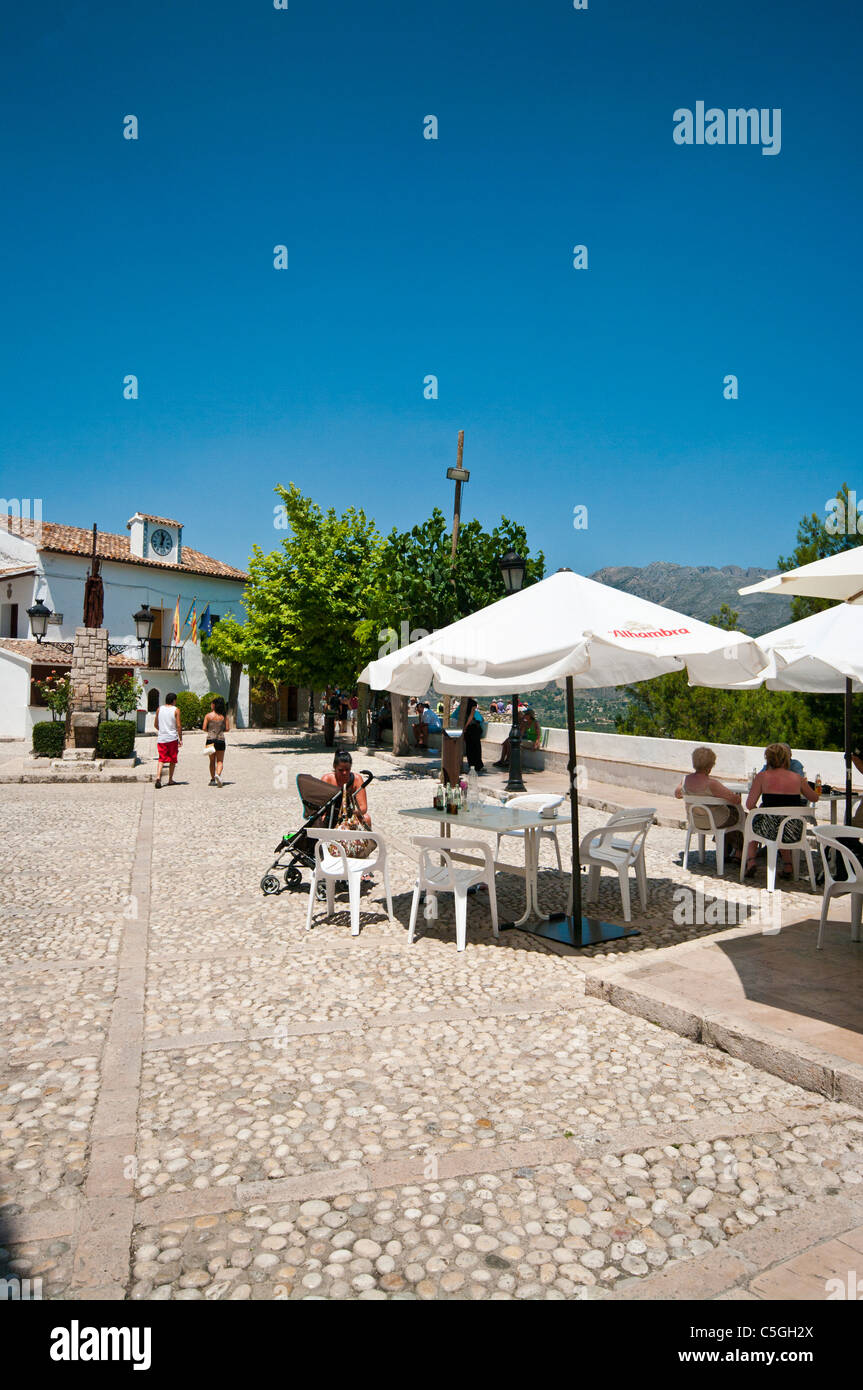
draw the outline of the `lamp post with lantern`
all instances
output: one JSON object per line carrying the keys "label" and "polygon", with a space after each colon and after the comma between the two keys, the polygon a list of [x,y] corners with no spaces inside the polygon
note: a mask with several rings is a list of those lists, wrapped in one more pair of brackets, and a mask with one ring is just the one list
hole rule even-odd
{"label": "lamp post with lantern", "polygon": [[[519,722],[519,706],[517,693],[512,695],[512,722],[509,736],[510,748],[509,775],[505,790],[509,792],[520,793],[526,790],[522,776],[521,753],[521,736]],[[516,593],[522,589],[526,570],[526,561],[510,548],[498,562],[507,596]]]}

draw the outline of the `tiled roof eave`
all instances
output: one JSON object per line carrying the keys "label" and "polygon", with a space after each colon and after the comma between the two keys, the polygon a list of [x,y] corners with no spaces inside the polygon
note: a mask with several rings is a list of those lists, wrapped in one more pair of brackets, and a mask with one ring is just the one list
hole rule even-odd
{"label": "tiled roof eave", "polygon": [[[243,584],[248,583],[249,576],[244,572],[219,573],[206,569],[202,566],[183,564],[178,565],[170,562],[157,562],[135,556],[120,556],[113,554],[106,555],[100,553],[98,557],[103,563],[113,563],[143,567],[162,572],[178,574],[199,574],[211,579],[222,579]],[[89,561],[89,554],[56,545],[44,544],[38,547],[40,553],[50,553],[75,556]]]}

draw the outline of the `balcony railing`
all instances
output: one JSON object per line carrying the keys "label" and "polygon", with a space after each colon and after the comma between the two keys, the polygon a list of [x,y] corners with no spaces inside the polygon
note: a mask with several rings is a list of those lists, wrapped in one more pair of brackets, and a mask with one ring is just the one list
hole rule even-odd
{"label": "balcony railing", "polygon": [[163,645],[159,639],[150,639],[148,643],[148,650],[147,669],[154,670],[168,670],[180,672],[184,672],[184,649],[182,645]]}

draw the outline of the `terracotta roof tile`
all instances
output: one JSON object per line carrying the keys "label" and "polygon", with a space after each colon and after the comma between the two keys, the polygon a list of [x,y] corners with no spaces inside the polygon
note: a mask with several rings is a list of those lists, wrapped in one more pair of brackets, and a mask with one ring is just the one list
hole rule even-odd
{"label": "terracotta roof tile", "polygon": [[[183,524],[177,520],[156,516],[152,514],[140,512],[135,514],[146,520],[181,528]],[[127,524],[127,530],[131,525],[131,519]]]}
{"label": "terracotta roof tile", "polygon": [[[99,531],[97,539],[97,554],[103,559],[181,573],[195,573],[247,582],[248,576],[245,572],[183,545],[183,564],[150,559],[144,560],[130,553],[130,537]],[[34,543],[40,551],[67,553],[88,557],[92,552],[92,530],[83,528],[47,522],[38,522],[31,518],[9,518],[3,518],[6,530]]]}
{"label": "terracotta roof tile", "polygon": [[[62,650],[48,641],[39,644],[35,640],[25,639],[1,638],[0,647],[39,665],[69,666],[71,662],[71,653]],[[109,655],[108,668],[146,666],[146,659],[123,655]]]}

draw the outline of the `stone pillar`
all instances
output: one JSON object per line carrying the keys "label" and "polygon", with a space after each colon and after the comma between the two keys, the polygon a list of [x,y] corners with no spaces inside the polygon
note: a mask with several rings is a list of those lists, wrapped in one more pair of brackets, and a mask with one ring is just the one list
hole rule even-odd
{"label": "stone pillar", "polygon": [[[106,717],[106,709],[108,674],[108,629],[80,627],[76,629],[70,676],[70,699],[66,746],[95,746],[95,731],[98,720]],[[99,718],[76,721],[76,714],[95,714]]]}

